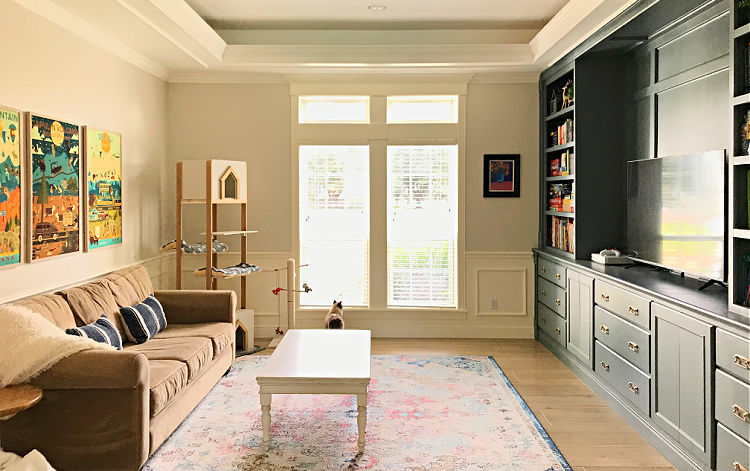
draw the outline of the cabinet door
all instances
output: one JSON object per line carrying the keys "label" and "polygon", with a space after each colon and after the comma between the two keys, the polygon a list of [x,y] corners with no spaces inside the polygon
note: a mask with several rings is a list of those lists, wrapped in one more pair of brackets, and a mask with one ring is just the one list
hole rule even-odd
{"label": "cabinet door", "polygon": [[567,346],[568,350],[585,363],[588,367],[592,369],[592,346],[593,300],[593,278],[581,274],[568,269],[567,274],[568,309],[568,341]]}
{"label": "cabinet door", "polygon": [[710,463],[712,442],[711,411],[713,388],[711,366],[711,326],[681,313],[653,302],[652,361],[653,384],[652,401],[652,417],[657,424],[706,464]]}

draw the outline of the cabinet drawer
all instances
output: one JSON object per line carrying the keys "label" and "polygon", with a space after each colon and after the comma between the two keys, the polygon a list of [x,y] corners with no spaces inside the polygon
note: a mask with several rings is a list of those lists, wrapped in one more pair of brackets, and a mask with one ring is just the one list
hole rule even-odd
{"label": "cabinet drawer", "polygon": [[716,471],[750,471],[750,444],[731,432],[720,424],[717,424],[717,455]]}
{"label": "cabinet drawer", "polygon": [[566,291],[558,286],[538,276],[537,281],[537,288],[538,300],[560,316],[566,319]]}
{"label": "cabinet drawer", "polygon": [[566,280],[566,268],[554,262],[540,257],[538,260],[538,275],[550,281],[563,288],[565,288]]}
{"label": "cabinet drawer", "polygon": [[734,432],[745,440],[750,440],[750,386],[717,369],[715,379],[715,419]]}
{"label": "cabinet drawer", "polygon": [[716,364],[725,371],[747,382],[750,382],[750,340],[717,329],[716,334]]}
{"label": "cabinet drawer", "polygon": [[538,304],[538,318],[537,322],[540,329],[541,329],[565,348],[566,345],[566,322],[554,312],[542,304]]}
{"label": "cabinet drawer", "polygon": [[595,303],[650,331],[650,316],[649,301],[634,294],[599,280],[595,280]]}
{"label": "cabinet drawer", "polygon": [[650,333],[596,306],[594,312],[594,332],[595,338],[646,373],[650,373]]}
{"label": "cabinet drawer", "polygon": [[618,391],[620,395],[627,399],[637,406],[644,414],[649,415],[650,407],[650,377],[639,370],[620,357],[598,341],[595,341],[595,372],[604,379]]}

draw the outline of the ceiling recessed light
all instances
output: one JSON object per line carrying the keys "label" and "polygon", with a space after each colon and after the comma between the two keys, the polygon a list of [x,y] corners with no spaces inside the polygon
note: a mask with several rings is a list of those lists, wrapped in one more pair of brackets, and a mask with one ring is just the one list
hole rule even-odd
{"label": "ceiling recessed light", "polygon": [[372,11],[382,11],[386,9],[386,6],[381,4],[372,4],[368,6],[368,9]]}

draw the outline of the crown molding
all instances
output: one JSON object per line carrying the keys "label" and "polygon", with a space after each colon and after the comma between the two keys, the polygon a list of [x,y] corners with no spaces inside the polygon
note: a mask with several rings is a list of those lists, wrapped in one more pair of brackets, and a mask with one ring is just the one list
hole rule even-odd
{"label": "crown molding", "polygon": [[468,84],[501,84],[524,83],[538,83],[541,72],[541,69],[537,70],[519,71],[508,71],[476,73]]}
{"label": "crown molding", "polygon": [[203,72],[181,72],[171,73],[168,78],[168,82],[177,84],[186,83],[217,84],[289,84],[289,80],[283,74],[269,73],[247,72],[225,71],[207,71]]}
{"label": "crown molding", "polygon": [[51,0],[11,0],[30,11],[54,23],[75,35],[91,43],[133,65],[153,75],[162,80],[166,80],[170,74],[167,68],[142,55],[136,51],[85,20],[75,15]]}

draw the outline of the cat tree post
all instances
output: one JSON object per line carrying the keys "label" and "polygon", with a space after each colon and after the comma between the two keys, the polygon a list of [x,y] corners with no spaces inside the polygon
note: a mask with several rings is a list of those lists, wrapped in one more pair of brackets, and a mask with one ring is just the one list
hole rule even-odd
{"label": "cat tree post", "polygon": [[288,329],[295,329],[296,319],[296,309],[295,311],[296,299],[296,276],[295,259],[289,258],[286,263],[287,282],[286,286],[287,290],[287,309]]}

